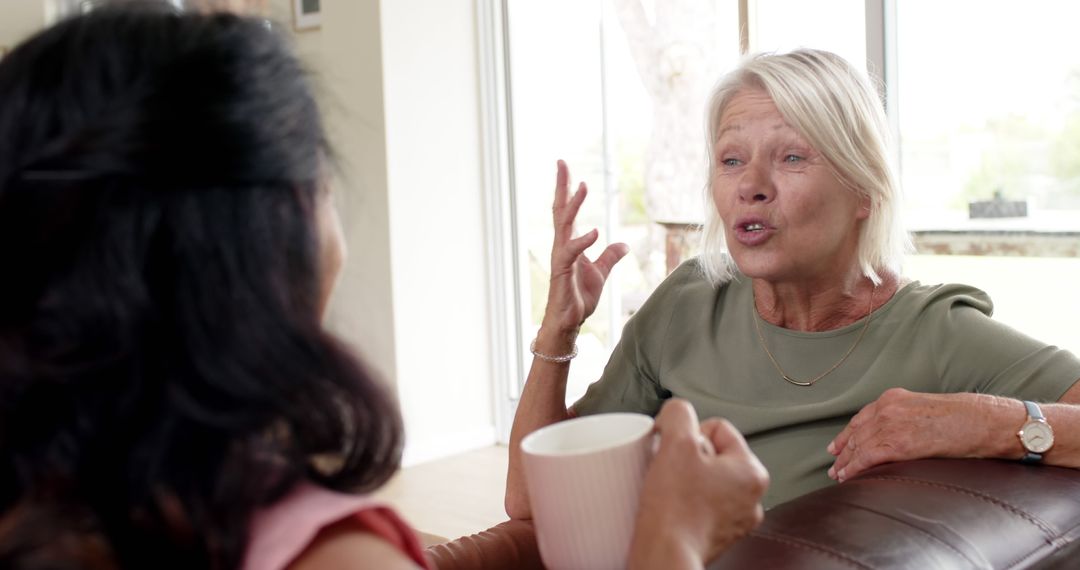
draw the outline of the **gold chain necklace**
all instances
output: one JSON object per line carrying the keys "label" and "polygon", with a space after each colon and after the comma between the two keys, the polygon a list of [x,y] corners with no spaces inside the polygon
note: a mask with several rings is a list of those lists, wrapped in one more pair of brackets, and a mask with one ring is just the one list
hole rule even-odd
{"label": "gold chain necklace", "polygon": [[811,379],[804,381],[797,380],[786,373],[771,352],[763,336],[759,322],[762,318],[758,313],[756,307],[752,305],[754,316],[754,322],[759,342],[777,371],[785,381],[796,386],[807,387],[811,386],[841,366],[859,344],[868,329],[873,311],[873,303],[876,284],[871,292],[870,301],[865,323],[855,341],[841,358],[827,370]]}

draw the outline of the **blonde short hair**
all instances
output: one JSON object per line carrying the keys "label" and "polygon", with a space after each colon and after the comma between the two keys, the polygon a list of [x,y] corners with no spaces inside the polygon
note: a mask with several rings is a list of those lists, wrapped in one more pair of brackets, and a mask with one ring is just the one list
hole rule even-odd
{"label": "blonde short hair", "polygon": [[713,91],[708,108],[707,141],[709,172],[706,187],[707,219],[702,233],[701,268],[709,281],[717,285],[729,281],[734,275],[733,261],[727,251],[724,234],[724,222],[719,218],[711,189],[716,159],[714,146],[719,135],[719,122],[726,108],[738,93],[747,89],[759,89],[768,94],[785,120],[822,155],[839,180],[853,191],[870,199],[870,214],[860,231],[857,257],[862,273],[876,283],[880,283],[883,271],[899,273],[904,254],[912,248],[900,218],[900,188],[889,158],[889,130],[881,100],[866,76],[841,57],[822,50],[801,49],[784,54],[761,54],[745,60],[739,67],[722,78]]}

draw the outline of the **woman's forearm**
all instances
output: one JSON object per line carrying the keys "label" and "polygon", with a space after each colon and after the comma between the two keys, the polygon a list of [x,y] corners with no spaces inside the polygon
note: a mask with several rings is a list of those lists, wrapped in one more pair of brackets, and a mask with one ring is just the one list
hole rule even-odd
{"label": "woman's forearm", "polygon": [[[1050,450],[1042,454],[1041,464],[1074,468],[1080,468],[1080,387],[1075,385],[1056,403],[1038,403],[1039,407],[1054,434],[1054,443]],[[994,405],[985,407],[984,411],[996,427],[980,456],[1008,459],[1020,459],[1025,456],[1026,450],[1020,440],[1019,433],[1028,418],[1027,410],[1021,400],[1013,398],[1005,398],[989,396],[980,397],[995,400]]]}
{"label": "woman's forearm", "polygon": [[[629,250],[623,243],[612,243],[592,262],[583,254],[598,238],[599,232],[595,229],[573,238],[575,218],[587,194],[587,186],[582,182],[572,194],[569,189],[569,170],[561,159],[557,164],[556,189],[552,208],[554,234],[551,257],[551,276],[544,318],[533,349],[537,354],[555,357],[572,354],[580,326],[595,310],[603,288],[612,268]],[[536,355],[517,407],[511,433],[507,482],[504,504],[508,515],[514,519],[532,518],[522,468],[520,443],[525,436],[541,427],[569,418],[565,403],[569,361],[554,362]]]}
{"label": "woman's forearm", "polygon": [[1080,401],[1080,381],[1062,397],[1058,403],[1041,405],[1042,411],[1047,421],[1054,431],[1055,437],[1055,445],[1043,456],[1043,463],[1065,467],[1080,468]]}
{"label": "woman's forearm", "polygon": [[[1018,398],[972,393],[918,393],[896,388],[885,391],[879,399],[864,407],[828,446],[828,451],[837,457],[828,475],[840,481],[846,480],[869,468],[883,463],[931,457],[960,457],[993,458],[1018,460],[1025,456],[1026,450],[1018,435],[1028,416],[1024,404]],[[1080,468],[1080,386],[1074,385],[1058,402],[1038,404],[1055,435],[1054,446],[1042,456],[1041,464]]]}
{"label": "woman's forearm", "polygon": [[[508,516],[513,519],[530,519],[531,513],[524,478],[520,447],[521,440],[530,433],[540,428],[570,418],[565,403],[569,362],[561,363],[550,362],[534,357],[515,415],[510,437],[508,470],[504,504]],[[543,354],[557,355],[568,354],[572,351],[576,337],[576,330],[562,331],[554,327],[541,327],[536,340],[536,350]]]}

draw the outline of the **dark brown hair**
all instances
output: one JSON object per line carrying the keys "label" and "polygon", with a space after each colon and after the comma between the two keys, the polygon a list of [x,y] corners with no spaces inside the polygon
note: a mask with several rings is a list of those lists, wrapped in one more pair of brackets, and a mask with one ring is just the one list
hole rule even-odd
{"label": "dark brown hair", "polygon": [[308,80],[286,42],[262,21],[224,14],[194,15],[147,3],[92,11],[43,31],[0,60],[0,400],[0,566],[7,568],[233,568],[241,563],[251,514],[303,480],[350,492],[369,490],[383,483],[398,466],[402,436],[397,407],[351,353],[320,326],[318,249],[315,215],[320,167],[330,152]]}

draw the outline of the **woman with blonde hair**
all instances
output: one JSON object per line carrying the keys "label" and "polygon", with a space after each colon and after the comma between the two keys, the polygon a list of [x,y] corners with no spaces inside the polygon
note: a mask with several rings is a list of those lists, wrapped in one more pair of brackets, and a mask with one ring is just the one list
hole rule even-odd
{"label": "woman with blonde hair", "polygon": [[725,417],[741,431],[772,476],[765,504],[775,505],[884,462],[927,457],[999,457],[1080,468],[1080,361],[1072,353],[1041,343],[991,319],[992,303],[983,291],[964,285],[924,285],[904,278],[900,265],[909,242],[899,220],[900,192],[889,158],[887,124],[879,97],[863,73],[838,56],[816,49],[751,57],[722,79],[712,95],[708,116],[708,208],[702,255],[674,270],[630,320],[601,378],[569,409],[564,404],[567,374],[578,328],[594,309],[608,271],[627,252],[624,244],[612,244],[593,262],[582,254],[597,238],[595,231],[573,239],[570,229],[587,190],[583,184],[568,198],[568,173],[561,162],[557,178],[552,273],[546,313],[534,345],[534,360],[514,422],[506,500],[508,512],[513,518],[529,518],[518,444],[531,430],[572,416],[611,411],[655,413],[668,397],[690,399],[702,418]]}

